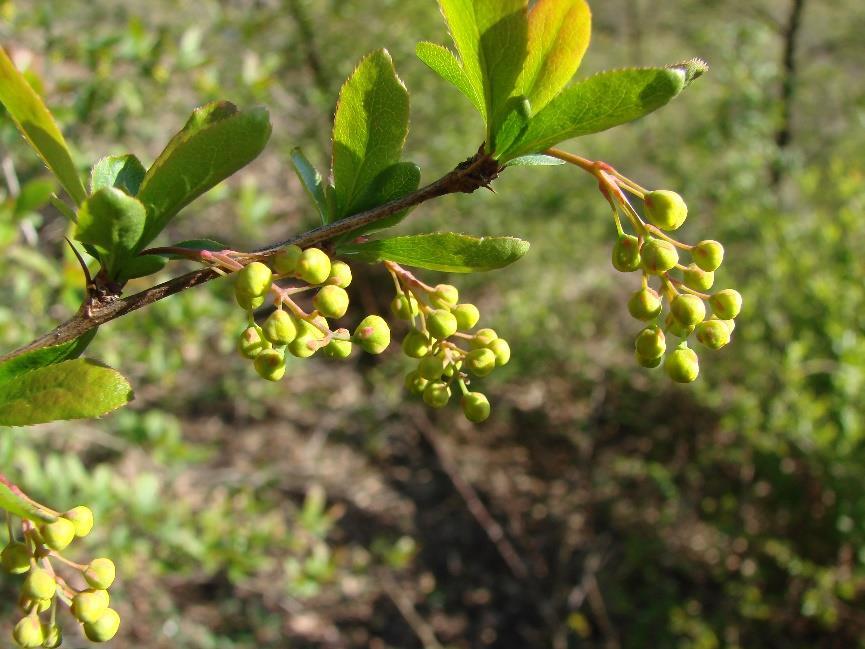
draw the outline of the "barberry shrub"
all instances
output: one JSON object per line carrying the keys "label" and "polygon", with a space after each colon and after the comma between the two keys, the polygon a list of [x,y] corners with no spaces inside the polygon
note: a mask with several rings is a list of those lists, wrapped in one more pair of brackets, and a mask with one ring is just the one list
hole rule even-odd
{"label": "barberry shrub", "polygon": [[[356,351],[381,355],[391,344],[391,328],[381,314],[368,314],[358,323],[347,322],[353,264],[382,264],[393,279],[392,317],[408,325],[400,347],[411,360],[404,386],[432,408],[445,408],[455,395],[467,420],[479,424],[491,415],[491,405],[477,383],[510,360],[510,344],[493,329],[481,327],[481,312],[452,285],[425,282],[417,272],[483,273],[511,265],[527,253],[530,244],[513,236],[476,237],[451,231],[394,237],[384,234],[420,204],[445,195],[485,189],[511,166],[571,165],[593,176],[612,210],[614,268],[641,276],[641,285],[628,302],[629,312],[643,324],[636,338],[636,359],[643,368],[663,367],[674,381],[691,382],[699,375],[699,360],[688,344],[691,337],[710,350],[728,345],[742,301],[736,290],[711,291],[724,249],[715,240],[689,245],[670,236],[689,214],[684,198],[672,190],[647,190],[610,166],[558,149],[560,143],[639,119],[668,103],[708,69],[698,58],[666,67],[612,70],[572,83],[590,40],[591,13],[584,0],[508,0],[438,0],[457,51],[427,41],[417,44],[417,58],[466,97],[485,124],[476,150],[448,174],[422,187],[420,167],[403,158],[409,123],[409,94],[384,48],[365,56],[341,88],[334,120],[331,168],[325,177],[296,149],[290,160],[322,225],[318,228],[247,253],[210,240],[159,242],[162,231],[186,206],[256,158],[267,144],[272,127],[266,108],[241,109],[223,100],[197,108],[153,163],[146,167],[135,155],[107,156],[93,164],[86,184],[51,113],[4,51],[0,50],[0,98],[8,114],[66,192],[51,202],[71,222],[72,246],[86,276],[86,297],[76,316],[24,347],[0,356],[0,426],[27,426],[51,421],[101,417],[133,399],[131,384],[118,372],[82,355],[102,325],[147,305],[223,276],[231,276],[239,314],[237,349],[262,379],[279,382],[286,374],[286,356],[347,359]],[[37,503],[0,475],[0,507],[7,513],[9,539],[1,557],[4,570],[21,578],[21,618],[13,629],[19,647],[57,647],[63,639],[55,618],[59,603],[68,606],[90,641],[109,641],[121,623],[108,598],[116,571],[108,558],[78,564],[62,554],[93,527],[92,513],[83,505],[62,513]],[[151,276],[177,259],[198,262],[202,268],[131,296],[123,292],[129,280]],[[692,263],[683,266],[679,254],[689,255]]]}

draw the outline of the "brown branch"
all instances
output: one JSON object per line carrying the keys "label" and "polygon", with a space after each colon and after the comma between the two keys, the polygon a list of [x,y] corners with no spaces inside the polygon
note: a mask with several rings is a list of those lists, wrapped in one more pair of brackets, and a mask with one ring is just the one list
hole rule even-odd
{"label": "brown branch", "polygon": [[[243,263],[266,260],[290,244],[306,247],[327,242],[435,198],[454,193],[471,193],[493,181],[501,170],[498,163],[483,152],[482,147],[475,155],[438,180],[406,196],[331,224],[322,226],[289,239],[234,258]],[[215,279],[221,275],[210,268],[204,268],[189,273],[125,298],[115,294],[91,294],[74,317],[27,345],[1,356],[1,362],[44,348],[66,343],[76,339],[92,329],[161,300]]]}

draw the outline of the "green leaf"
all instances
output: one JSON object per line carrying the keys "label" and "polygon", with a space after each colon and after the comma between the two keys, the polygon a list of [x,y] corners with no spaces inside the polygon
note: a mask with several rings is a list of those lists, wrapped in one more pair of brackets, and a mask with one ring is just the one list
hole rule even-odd
{"label": "green leaf", "polygon": [[[196,239],[194,240],[188,240],[173,244],[169,247],[176,248],[183,248],[195,251],[222,251],[227,249],[226,244],[210,239]],[[166,259],[179,260],[185,260],[189,258],[179,254],[165,254]]]}
{"label": "green leaf", "polygon": [[64,138],[53,117],[42,100],[16,68],[4,50],[0,46],[0,99],[21,133],[52,171],[78,206],[84,201],[86,194]]}
{"label": "green leaf", "polygon": [[54,180],[49,178],[36,178],[24,184],[15,200],[14,211],[15,216],[22,216],[26,214],[37,210],[42,207],[50,201],[51,196],[54,192],[56,187]]}
{"label": "green leaf", "polygon": [[506,166],[511,167],[526,167],[549,166],[558,166],[566,164],[563,160],[550,156],[538,154],[524,156],[510,160]]}
{"label": "green leaf", "polygon": [[49,522],[54,522],[57,517],[37,507],[21,495],[21,492],[12,484],[0,477],[0,509],[7,511],[12,515],[38,523]]}
{"label": "green leaf", "polygon": [[365,57],[342,87],[334,121],[332,172],[338,207],[336,215],[337,219],[357,213],[363,205],[369,205],[372,185],[381,172],[399,161],[408,132],[409,118],[409,94],[395,71],[391,57],[386,50],[378,50]]}
{"label": "green leaf", "polygon": [[271,126],[266,109],[260,107],[241,112],[229,102],[215,102],[195,110],[183,129],[172,138],[167,147],[148,170],[141,184],[137,197],[147,208],[147,222],[136,252],[147,246],[182,208],[253,160],[261,153],[271,134]]}
{"label": "green leaf", "polygon": [[528,18],[528,54],[517,87],[530,100],[534,115],[541,111],[570,81],[579,67],[590,40],[591,30],[591,13],[586,0],[538,0],[530,11]]}
{"label": "green leaf", "polygon": [[421,42],[416,45],[416,54],[419,59],[442,78],[457,88],[472,104],[486,122],[486,108],[482,93],[470,81],[460,61],[450,49],[434,43],[426,42]]}
{"label": "green leaf", "polygon": [[399,237],[342,246],[338,249],[340,254],[361,261],[372,263],[391,261],[413,267],[446,272],[465,273],[488,271],[502,268],[515,262],[525,255],[529,248],[528,242],[512,237],[492,237],[480,238],[454,233],[434,233]]}
{"label": "green leaf", "polygon": [[164,256],[152,255],[129,257],[122,265],[118,272],[117,280],[121,285],[131,280],[152,275],[163,269],[167,263],[168,259]]}
{"label": "green leaf", "polygon": [[104,187],[93,194],[86,200],[79,211],[75,237],[78,241],[93,246],[99,254],[100,260],[111,278],[118,279],[122,267],[133,255],[144,231],[147,215],[144,205],[135,198],[114,187]]}
{"label": "green leaf", "polygon": [[132,154],[115,156],[108,156],[101,159],[94,166],[91,171],[90,186],[90,192],[94,193],[103,188],[114,187],[133,197],[137,195],[146,172],[141,162]]}
{"label": "green leaf", "polygon": [[[421,169],[412,162],[399,162],[383,170],[372,183],[369,190],[366,203],[359,205],[358,212],[379,206],[400,198],[418,189],[421,178]],[[395,226],[404,219],[411,210],[407,209],[353,231],[344,236],[339,240],[350,240],[362,235],[386,229]]]}
{"label": "green leaf", "polygon": [[4,362],[0,363],[0,384],[14,379],[32,370],[59,363],[67,360],[76,358],[82,354],[96,335],[97,329],[94,328],[75,340],[63,344],[40,349],[16,357]]}
{"label": "green leaf", "polygon": [[306,157],[300,148],[295,148],[291,153],[291,160],[297,175],[307,193],[317,210],[319,214],[322,224],[326,224],[330,221],[327,201],[324,192],[322,178],[319,173]]}
{"label": "green leaf", "polygon": [[0,426],[28,426],[52,421],[100,417],[128,403],[133,397],[131,386],[118,372],[88,359],[76,359],[30,371],[13,380],[0,384]]}
{"label": "green leaf", "polygon": [[[516,97],[509,100],[509,110],[504,120],[498,130],[494,135],[495,138],[491,148],[493,152],[504,152],[516,141],[521,137],[528,127],[531,110],[531,106],[529,100],[524,97]],[[495,153],[493,157],[497,157]]]}
{"label": "green leaf", "polygon": [[491,144],[507,114],[507,101],[518,93],[516,83],[526,57],[528,36],[527,0],[439,0],[440,6],[462,61],[462,65],[471,85],[484,100],[487,125],[487,144]]}
{"label": "green leaf", "polygon": [[502,156],[503,161],[530,154],[543,152],[550,147],[569,139],[602,131],[637,119],[660,108],[680,93],[686,87],[687,69],[679,67],[663,68],[628,69],[603,72],[568,88],[558,96],[530,121],[529,127],[517,143]]}

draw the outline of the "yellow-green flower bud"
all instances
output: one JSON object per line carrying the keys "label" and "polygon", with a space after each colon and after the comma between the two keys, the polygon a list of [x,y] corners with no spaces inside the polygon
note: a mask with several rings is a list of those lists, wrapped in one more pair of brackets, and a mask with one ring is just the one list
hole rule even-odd
{"label": "yellow-green flower bud", "polygon": [[28,615],[17,623],[13,631],[13,638],[19,647],[26,649],[33,649],[42,646],[45,638],[42,626],[38,616],[34,615]]}
{"label": "yellow-green flower bud", "polygon": [[423,393],[423,401],[429,406],[436,409],[445,407],[449,401],[451,396],[451,391],[448,385],[442,381],[435,381],[427,383]]}
{"label": "yellow-green flower bud", "polygon": [[329,358],[337,360],[344,360],[350,357],[353,349],[353,345],[351,341],[332,339],[328,345],[323,348],[322,352]]}
{"label": "yellow-green flower bud", "polygon": [[41,647],[44,649],[56,649],[62,645],[63,639],[62,631],[58,625],[54,624],[42,624],[44,639]]}
{"label": "yellow-green flower bud", "polygon": [[421,360],[418,366],[418,374],[423,378],[429,381],[433,381],[440,380],[444,372],[445,368],[444,360],[437,356],[427,356]]}
{"label": "yellow-green flower bud", "polygon": [[108,608],[99,619],[91,623],[85,623],[83,627],[86,637],[93,642],[106,642],[110,640],[117,634],[120,624],[120,618],[115,610]]}
{"label": "yellow-green flower bud", "polygon": [[410,320],[412,316],[417,316],[419,313],[419,306],[417,300],[411,295],[400,293],[393,298],[390,308],[395,317],[404,320]]}
{"label": "yellow-green flower bud", "polygon": [[705,240],[698,243],[691,251],[691,255],[694,261],[699,267],[705,271],[710,272],[717,270],[723,262],[724,256],[724,249],[721,243],[713,240]]}
{"label": "yellow-green flower bud", "polygon": [[646,241],[641,249],[642,261],[643,266],[648,272],[656,274],[662,274],[670,270],[675,267],[679,259],[678,253],[675,246],[667,241],[653,238]]}
{"label": "yellow-green flower bud", "polygon": [[92,510],[85,506],[77,506],[64,514],[63,517],[69,520],[73,523],[75,530],[75,536],[81,538],[86,537],[92,531],[94,524],[94,519]]}
{"label": "yellow-green flower bud", "polygon": [[511,357],[511,350],[509,344],[505,339],[497,338],[488,345],[488,349],[494,353],[496,360],[496,366],[499,367],[506,365],[509,361]]}
{"label": "yellow-green flower bud", "polygon": [[690,383],[697,379],[699,375],[699,360],[696,353],[686,346],[680,346],[668,355],[664,365],[664,369],[670,378],[679,383]]}
{"label": "yellow-green flower bud", "polygon": [[628,310],[632,317],[642,321],[649,321],[657,317],[662,312],[662,302],[658,293],[654,289],[646,287],[633,294],[628,303]]}
{"label": "yellow-green flower bud", "polygon": [[615,269],[620,272],[631,272],[635,271],[640,267],[641,261],[641,255],[638,238],[632,235],[621,234],[618,238],[613,248],[611,261]]}
{"label": "yellow-green flower bud", "polygon": [[298,327],[296,319],[290,314],[284,310],[278,309],[267,318],[262,326],[262,332],[265,338],[274,345],[283,346],[290,344],[298,335]]}
{"label": "yellow-green flower bud", "polygon": [[403,341],[402,346],[403,352],[408,356],[412,358],[423,358],[429,354],[431,342],[427,334],[413,328],[406,336]]}
{"label": "yellow-green flower bud", "polygon": [[445,309],[449,310],[456,306],[459,300],[459,294],[458,289],[454,286],[446,284],[438,284],[429,296],[430,301],[432,305],[440,309]]}
{"label": "yellow-green flower bud", "polygon": [[666,342],[664,333],[658,326],[652,325],[642,330],[638,335],[635,341],[635,348],[638,355],[643,358],[648,359],[657,358],[663,355],[666,350]]}
{"label": "yellow-green flower bud", "polygon": [[321,250],[317,248],[309,248],[304,250],[297,265],[296,273],[301,280],[311,285],[317,285],[326,282],[331,272],[331,262],[329,257]]}
{"label": "yellow-green flower bud", "polygon": [[337,286],[344,289],[348,287],[351,283],[353,278],[351,268],[345,262],[339,261],[334,261],[331,266],[331,271],[326,284]]}
{"label": "yellow-green flower bud", "polygon": [[497,332],[489,327],[478,331],[470,341],[469,343],[471,348],[474,349],[489,347],[492,342],[498,338]]}
{"label": "yellow-green flower bud", "polygon": [[496,356],[494,352],[486,347],[469,352],[465,359],[465,365],[469,372],[478,377],[484,377],[490,374],[496,368]]}
{"label": "yellow-green flower bud", "polygon": [[660,229],[670,231],[678,229],[685,222],[688,212],[687,204],[678,193],[668,190],[658,190],[647,193],[644,200],[646,216],[651,223]]}
{"label": "yellow-green flower bud", "polygon": [[293,275],[297,272],[297,267],[303,253],[302,249],[298,246],[294,245],[290,245],[275,255],[272,261],[273,267],[276,273],[280,275]]}
{"label": "yellow-green flower bud", "polygon": [[261,306],[267,293],[270,289],[272,284],[272,273],[269,267],[259,262],[252,262],[236,273],[236,278],[234,288],[237,302],[244,310],[252,310]]}
{"label": "yellow-green flower bud", "polygon": [[390,342],[390,330],[386,322],[379,315],[368,315],[357,327],[354,334],[354,339],[362,348],[366,352],[372,354],[380,354],[387,348]]}
{"label": "yellow-green flower bud", "polygon": [[461,402],[463,413],[468,420],[474,423],[480,423],[486,420],[490,416],[491,408],[488,399],[484,394],[477,392],[469,392],[463,396]]}
{"label": "yellow-green flower bud", "polygon": [[712,319],[700,323],[696,328],[696,336],[698,341],[705,346],[711,349],[716,350],[725,346],[730,342],[731,334],[730,328],[724,320]]}
{"label": "yellow-green flower bud", "polygon": [[663,355],[652,358],[645,357],[635,351],[635,357],[639,365],[643,367],[648,369],[652,369],[656,368],[660,365],[663,360]]}
{"label": "yellow-green flower bud", "polygon": [[238,340],[238,352],[244,357],[251,360],[255,358],[265,349],[270,345],[262,337],[260,328],[256,326],[250,326],[242,332]]}
{"label": "yellow-green flower bud", "polygon": [[326,285],[318,292],[313,301],[314,306],[321,314],[327,318],[337,319],[343,317],[347,311],[349,306],[349,294],[342,288],[335,285]]}
{"label": "yellow-green flower bud", "polygon": [[705,305],[702,299],[694,295],[688,294],[679,294],[671,301],[671,312],[676,321],[681,325],[686,328],[695,326],[704,320],[706,316],[706,310]]}
{"label": "yellow-green flower bud", "polygon": [[96,590],[106,590],[114,583],[116,571],[114,563],[109,558],[97,558],[90,562],[84,571],[84,577],[90,587]]}
{"label": "yellow-green flower bud", "polygon": [[254,360],[254,366],[257,373],[266,380],[276,382],[280,381],[284,376],[286,372],[285,358],[283,353],[273,349],[268,349],[261,352]]}
{"label": "yellow-green flower bud", "polygon": [[40,532],[45,543],[51,549],[59,552],[68,547],[75,537],[75,525],[69,520],[60,516],[54,522],[45,524],[40,528]]}
{"label": "yellow-green flower bud", "polygon": [[436,309],[427,317],[427,327],[431,336],[439,340],[443,340],[450,337],[457,332],[458,326],[456,317],[450,311],[443,309]]}
{"label": "yellow-green flower bud", "polygon": [[476,306],[472,304],[467,303],[458,305],[452,311],[457,320],[458,328],[460,330],[466,331],[473,328],[478,322],[480,318],[480,313]]}
{"label": "yellow-green flower bud", "polygon": [[683,273],[684,284],[694,290],[703,292],[711,289],[714,283],[714,272],[709,271],[705,271],[696,264],[692,262]]}
{"label": "yellow-green flower bud", "polygon": [[714,314],[721,320],[730,320],[734,319],[739,315],[743,303],[741,294],[737,291],[732,289],[724,289],[711,296],[709,303]]}
{"label": "yellow-green flower bud", "polygon": [[76,619],[83,623],[91,623],[97,621],[104,613],[109,606],[110,602],[110,598],[107,590],[85,590],[75,595],[72,602],[71,610]]}
{"label": "yellow-green flower bud", "polygon": [[407,373],[404,384],[407,391],[416,396],[421,396],[426,388],[428,381],[419,375],[417,371]]}
{"label": "yellow-green flower bud", "polygon": [[31,570],[24,582],[21,593],[27,598],[34,600],[49,600],[53,598],[56,592],[57,585],[54,577],[46,570],[39,568]]}
{"label": "yellow-green flower bud", "polygon": [[29,571],[31,566],[30,560],[31,556],[27,546],[23,543],[12,541],[5,547],[0,555],[0,563],[5,570],[12,574],[23,574]]}

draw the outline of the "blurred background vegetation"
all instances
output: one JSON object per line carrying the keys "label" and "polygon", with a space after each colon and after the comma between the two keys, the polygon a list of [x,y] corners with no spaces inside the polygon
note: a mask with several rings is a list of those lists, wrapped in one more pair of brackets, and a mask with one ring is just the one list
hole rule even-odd
{"label": "blurred background vegetation", "polygon": [[[685,389],[635,366],[631,350],[637,327],[624,309],[635,279],[616,274],[608,260],[615,230],[592,180],[568,168],[508,169],[491,193],[450,197],[420,208],[400,230],[514,234],[534,243],[524,261],[498,274],[428,279],[454,282],[512,344],[514,361],[485,384],[495,408],[491,420],[475,429],[453,408],[435,414],[403,396],[401,376],[410,368],[396,348],[381,358],[358,357],[342,366],[318,359],[294,363],[284,384],[266,386],[231,349],[243,323],[224,282],[189,292],[106,326],[89,353],[123,370],[138,389],[134,406],[104,420],[0,431],[0,470],[58,509],[87,502],[99,518],[84,550],[114,557],[122,575],[113,598],[125,621],[114,647],[229,649],[276,648],[566,648],[865,647],[865,226],[865,87],[862,65],[865,6],[855,1],[759,0],[594,1],[594,36],[581,75],[607,68],[706,58],[713,71],[668,108],[638,123],[572,143],[568,149],[612,164],[643,185],[678,189],[692,207],[685,239],[719,238],[728,248],[719,283],[740,289],[746,302],[732,346],[704,358],[701,380]],[[55,110],[84,170],[104,154],[131,152],[150,162],[195,106],[217,98],[271,107],[275,137],[260,160],[186,211],[169,233],[174,240],[211,236],[242,250],[283,238],[315,223],[287,159],[295,145],[323,168],[329,156],[329,122],[340,83],[365,52],[387,45],[413,97],[412,130],[406,153],[431,181],[476,150],[481,126],[465,101],[413,58],[415,41],[448,39],[433,0],[200,0],[194,4],[165,0],[1,0],[0,37]],[[0,122],[0,349],[14,348],[74,311],[82,295],[81,275],[62,240],[68,224],[45,202],[54,185],[5,117]],[[392,288],[380,268],[357,268],[353,293],[356,312],[385,312]],[[11,629],[14,584],[0,581],[0,634]]]}

